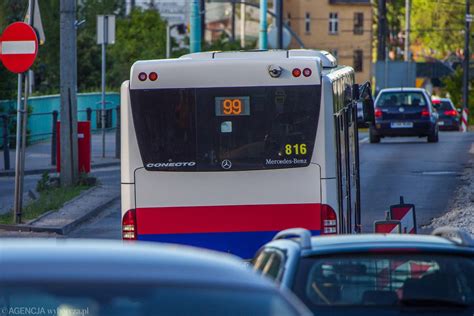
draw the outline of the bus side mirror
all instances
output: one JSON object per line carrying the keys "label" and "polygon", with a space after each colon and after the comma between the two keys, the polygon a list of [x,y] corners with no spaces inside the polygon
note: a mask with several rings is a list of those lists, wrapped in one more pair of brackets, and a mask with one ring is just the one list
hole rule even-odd
{"label": "bus side mirror", "polygon": [[373,98],[372,95],[370,82],[367,81],[367,82],[360,86],[359,91],[359,102],[361,102],[363,120],[367,123],[372,123],[375,121],[374,104]]}

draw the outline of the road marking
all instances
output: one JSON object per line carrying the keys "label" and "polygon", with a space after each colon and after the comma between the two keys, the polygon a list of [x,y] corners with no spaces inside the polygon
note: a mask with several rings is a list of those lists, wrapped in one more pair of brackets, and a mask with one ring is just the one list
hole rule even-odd
{"label": "road marking", "polygon": [[447,175],[460,174],[459,172],[453,171],[424,171],[420,173],[423,175]]}
{"label": "road marking", "polygon": [[34,54],[36,51],[36,45],[35,41],[3,41],[1,47],[1,52],[3,55],[14,54]]}
{"label": "road marking", "polygon": [[471,147],[469,151],[470,154],[474,154],[474,144],[471,144]]}
{"label": "road marking", "polygon": [[362,139],[358,142],[361,143],[368,143],[369,139],[369,137],[366,137]]}

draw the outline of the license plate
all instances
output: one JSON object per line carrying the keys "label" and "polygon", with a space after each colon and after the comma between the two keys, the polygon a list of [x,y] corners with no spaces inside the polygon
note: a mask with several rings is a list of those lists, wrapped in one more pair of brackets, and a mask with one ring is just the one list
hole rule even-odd
{"label": "license plate", "polygon": [[444,126],[445,124],[445,122],[443,121],[439,121],[438,124],[440,126]]}
{"label": "license plate", "polygon": [[413,122],[392,122],[391,124],[391,128],[412,128],[413,126]]}

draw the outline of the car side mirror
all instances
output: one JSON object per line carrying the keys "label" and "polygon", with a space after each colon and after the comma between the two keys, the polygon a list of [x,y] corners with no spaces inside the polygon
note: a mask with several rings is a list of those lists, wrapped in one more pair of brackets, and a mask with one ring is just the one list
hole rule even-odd
{"label": "car side mirror", "polygon": [[362,85],[359,88],[359,98],[358,102],[361,102],[362,106],[362,110],[363,120],[367,123],[372,123],[375,121],[374,104],[371,88],[370,82],[367,81]]}

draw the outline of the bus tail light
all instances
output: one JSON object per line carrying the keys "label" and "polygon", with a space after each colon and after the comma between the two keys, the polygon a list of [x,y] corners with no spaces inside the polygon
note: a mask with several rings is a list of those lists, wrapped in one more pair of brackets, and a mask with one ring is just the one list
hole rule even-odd
{"label": "bus tail light", "polygon": [[122,239],[125,240],[136,240],[137,238],[137,229],[136,214],[136,210],[132,209],[126,212],[123,217],[122,222]]}
{"label": "bus tail light", "polygon": [[140,74],[139,72],[138,79],[141,81],[145,81],[147,78],[147,74],[145,72],[141,72]]}
{"label": "bus tail light", "polygon": [[309,68],[305,68],[303,71],[303,75],[306,77],[307,77],[311,76],[312,72],[313,71]]}
{"label": "bus tail light", "polygon": [[337,232],[337,216],[335,211],[328,205],[322,205],[321,214],[321,230],[322,228],[321,234],[327,235],[328,234],[336,234]]}
{"label": "bus tail light", "polygon": [[380,108],[376,108],[375,111],[375,117],[378,118],[382,118],[383,114],[382,110]]}
{"label": "bus tail light", "polygon": [[292,75],[297,78],[298,76],[299,78],[301,74],[301,70],[298,68],[294,68],[292,71]]}
{"label": "bus tail light", "polygon": [[155,72],[150,72],[148,76],[148,78],[152,81],[156,81],[158,78],[158,74]]}

